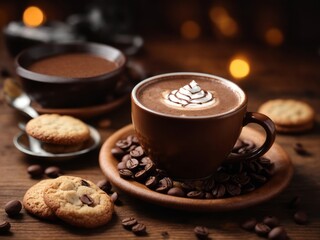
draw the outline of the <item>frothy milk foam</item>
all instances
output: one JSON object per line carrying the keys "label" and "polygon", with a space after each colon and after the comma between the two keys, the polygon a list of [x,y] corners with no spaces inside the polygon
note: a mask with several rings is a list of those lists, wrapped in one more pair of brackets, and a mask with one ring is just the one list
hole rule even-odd
{"label": "frothy milk foam", "polygon": [[238,106],[242,100],[241,94],[231,87],[221,81],[204,77],[180,76],[177,78],[173,77],[152,81],[141,86],[137,92],[137,96],[140,103],[151,110],[161,113],[178,116],[207,116],[220,114],[230,111]]}

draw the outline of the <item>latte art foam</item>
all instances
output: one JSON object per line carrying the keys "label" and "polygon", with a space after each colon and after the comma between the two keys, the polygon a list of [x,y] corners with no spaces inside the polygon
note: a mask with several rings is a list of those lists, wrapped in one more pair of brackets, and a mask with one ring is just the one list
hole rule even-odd
{"label": "latte art foam", "polygon": [[210,106],[215,103],[215,98],[211,92],[201,89],[201,87],[193,80],[188,84],[182,87],[178,90],[174,90],[169,93],[165,94],[164,95],[165,99],[165,103],[174,106],[186,108],[203,108],[209,106]]}

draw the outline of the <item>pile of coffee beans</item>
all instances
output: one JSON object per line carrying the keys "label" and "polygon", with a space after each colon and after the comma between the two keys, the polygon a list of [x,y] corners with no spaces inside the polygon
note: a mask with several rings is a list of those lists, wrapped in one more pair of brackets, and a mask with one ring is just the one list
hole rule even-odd
{"label": "pile of coffee beans", "polygon": [[142,223],[140,223],[133,217],[129,217],[122,220],[122,226],[126,229],[131,231],[135,234],[140,236],[142,235],[146,235],[146,225]]}
{"label": "pile of coffee beans", "polygon": [[[273,173],[273,163],[268,159],[263,157],[251,160],[244,160],[234,163],[222,164],[212,176],[204,180],[190,181],[175,181],[164,171],[157,168],[150,157],[148,157],[135,136],[131,135],[126,138],[117,141],[115,146],[111,151],[114,157],[119,161],[118,166],[119,175],[125,179],[132,179],[144,184],[149,188],[157,192],[174,196],[191,198],[196,199],[211,199],[231,197],[236,196],[250,192],[261,186],[269,180]],[[256,148],[256,146],[252,141],[246,140],[238,140],[232,152],[239,155],[244,154]]]}
{"label": "pile of coffee beans", "polygon": [[30,178],[39,179],[40,179],[45,175],[50,178],[56,178],[62,175],[61,169],[59,167],[55,166],[50,166],[44,169],[41,165],[37,164],[32,164],[34,165],[30,165],[27,169],[28,174],[32,177]]}

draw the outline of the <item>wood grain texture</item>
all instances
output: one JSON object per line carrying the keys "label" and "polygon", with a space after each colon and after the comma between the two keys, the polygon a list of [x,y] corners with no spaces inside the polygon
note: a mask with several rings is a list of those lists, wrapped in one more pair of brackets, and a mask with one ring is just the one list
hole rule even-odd
{"label": "wood grain texture", "polygon": [[[55,223],[41,221],[29,215],[23,210],[21,215],[14,219],[8,217],[4,211],[5,202],[15,199],[22,200],[25,191],[38,181],[30,178],[26,171],[27,166],[38,161],[27,157],[14,148],[12,141],[13,137],[19,130],[17,126],[18,122],[27,120],[10,108],[0,98],[0,131],[1,135],[0,150],[0,220],[7,220],[12,224],[11,232],[6,235],[0,235],[0,239],[131,239],[136,238],[132,233],[123,229],[121,225],[121,219],[132,216],[136,217],[138,221],[147,224],[148,239],[163,239],[162,232],[168,232],[170,239],[196,239],[193,233],[193,228],[198,225],[203,225],[209,228],[211,239],[261,239],[253,233],[244,231],[239,227],[239,223],[249,217],[253,216],[259,219],[267,215],[274,215],[278,217],[292,239],[320,239],[320,233],[320,120],[320,84],[319,57],[304,53],[290,53],[282,52],[271,49],[263,50],[248,46],[244,46],[242,50],[247,52],[250,57],[252,71],[249,78],[237,83],[248,93],[250,111],[256,111],[260,105],[267,100],[280,97],[288,97],[307,101],[315,108],[317,121],[315,128],[311,131],[303,134],[289,135],[277,135],[276,142],[282,146],[288,153],[293,161],[295,172],[291,183],[287,189],[277,197],[265,203],[247,209],[222,213],[193,213],[163,208],[128,196],[120,192],[120,199],[123,205],[115,207],[115,214],[111,222],[104,227],[92,230],[85,230],[71,227],[61,222]],[[197,71],[213,73],[230,79],[227,69],[229,58],[239,50],[239,46],[219,45],[208,41],[196,42],[185,42],[167,39],[147,39],[145,53],[135,59],[140,63],[152,74],[174,71]],[[98,163],[99,150],[69,162],[62,163],[58,165],[66,174],[87,178],[95,182],[104,178]],[[130,123],[130,106],[129,102],[120,108],[99,118],[90,120],[89,123],[96,126],[103,117],[111,120],[111,126],[106,129],[99,129],[103,142],[116,130]],[[287,208],[287,204],[295,195],[300,195],[302,199],[301,208],[308,212],[310,223],[304,226],[295,224],[293,218],[294,210]],[[298,142],[302,143],[312,155],[304,157],[296,154],[292,147]],[[3,46],[0,50],[1,65],[11,66],[13,59],[5,58]],[[41,162],[46,167],[52,163]]]}

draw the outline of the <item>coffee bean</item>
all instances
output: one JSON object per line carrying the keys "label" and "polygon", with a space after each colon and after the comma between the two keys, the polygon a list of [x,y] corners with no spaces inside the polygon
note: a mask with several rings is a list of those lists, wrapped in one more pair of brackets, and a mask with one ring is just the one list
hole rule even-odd
{"label": "coffee bean", "polygon": [[184,197],[185,195],[184,191],[180,188],[178,187],[173,187],[169,189],[167,193],[168,195],[180,197]]}
{"label": "coffee bean", "polygon": [[254,181],[260,184],[262,184],[266,182],[267,180],[267,178],[262,175],[257,174],[253,173],[251,173],[250,176]]}
{"label": "coffee bean", "polygon": [[44,171],[41,165],[35,164],[34,165],[30,165],[27,169],[28,175],[29,173],[31,177],[34,178],[41,178],[43,175]]}
{"label": "coffee bean", "polygon": [[117,168],[118,170],[122,169],[126,169],[127,168],[126,163],[127,162],[120,162],[117,164]]}
{"label": "coffee bean", "polygon": [[17,216],[20,212],[22,208],[22,205],[20,201],[16,200],[12,200],[6,203],[4,209],[5,207],[5,212],[10,216],[12,217]]}
{"label": "coffee bean", "polygon": [[80,199],[82,203],[87,205],[89,206],[93,205],[94,201],[89,195],[85,194],[81,196],[80,195]]}
{"label": "coffee bean", "polygon": [[130,151],[131,151],[138,147],[137,145],[133,144],[126,150],[130,155]]}
{"label": "coffee bean", "polygon": [[111,150],[111,154],[118,160],[119,160],[124,156],[125,152],[126,151],[124,151],[118,147],[113,148]]}
{"label": "coffee bean", "polygon": [[135,144],[139,144],[138,138],[137,137],[133,135],[129,135],[127,138],[127,141],[129,141]]}
{"label": "coffee bean", "polygon": [[144,152],[144,151],[141,146],[139,146],[134,149],[130,151],[130,154],[132,158],[136,158],[139,159],[143,157],[145,153]]}
{"label": "coffee bean", "polygon": [[299,196],[295,196],[289,203],[289,208],[295,209],[299,207],[301,203],[301,197]]}
{"label": "coffee bean", "polygon": [[144,167],[145,166],[150,163],[153,163],[151,159],[148,157],[143,157],[140,161],[140,166]]}
{"label": "coffee bean", "polygon": [[297,224],[304,225],[308,223],[308,217],[306,212],[302,210],[297,211],[294,215],[294,220]]}
{"label": "coffee bean", "polygon": [[215,186],[215,181],[213,177],[212,177],[208,179],[207,179],[204,184],[204,191],[209,192],[211,192]]}
{"label": "coffee bean", "polygon": [[254,229],[257,223],[257,220],[254,218],[250,218],[248,219],[241,224],[241,228],[246,229],[244,230],[248,230],[250,231]]}
{"label": "coffee bean", "polygon": [[145,235],[146,233],[146,226],[142,223],[138,223],[131,228],[133,229],[131,229],[134,234],[139,235]]}
{"label": "coffee bean", "polygon": [[131,159],[131,155],[129,154],[124,155],[121,159],[121,161],[125,163],[130,159]]}
{"label": "coffee bean", "polygon": [[255,231],[258,235],[263,236],[267,236],[270,231],[271,230],[269,226],[263,223],[257,223],[255,226]]}
{"label": "coffee bean", "polygon": [[311,155],[310,152],[307,151],[301,143],[296,143],[294,147],[295,152],[299,155],[304,156],[309,156]]}
{"label": "coffee bean", "polygon": [[263,220],[262,222],[267,225],[271,228],[275,228],[275,227],[279,226],[280,222],[279,219],[273,216],[266,216]]}
{"label": "coffee bean", "polygon": [[132,158],[130,159],[126,162],[126,166],[129,170],[133,170],[137,169],[139,165],[139,161],[136,159]]}
{"label": "coffee bean", "polygon": [[125,229],[130,230],[131,230],[133,226],[137,224],[139,222],[133,217],[129,217],[122,220],[122,225]]}
{"label": "coffee bean", "polygon": [[274,228],[270,231],[268,235],[268,239],[277,240],[286,240],[287,238],[287,234],[284,228],[282,227],[276,227]]}
{"label": "coffee bean", "polygon": [[242,173],[241,174],[237,174],[232,177],[232,181],[235,183],[240,184],[242,186],[243,186],[249,183],[251,179],[250,177]]}
{"label": "coffee bean", "polygon": [[258,159],[259,163],[264,166],[267,167],[271,167],[272,165],[271,161],[269,161],[271,160],[264,157],[262,157]]}
{"label": "coffee bean", "polygon": [[61,175],[61,171],[59,167],[53,166],[51,166],[45,169],[45,174],[50,178],[56,178],[60,176]]}
{"label": "coffee bean", "polygon": [[86,181],[82,179],[81,181],[81,185],[84,186],[90,187],[90,184]]}
{"label": "coffee bean", "polygon": [[144,170],[149,174],[154,172],[156,168],[155,164],[153,162],[149,162],[149,164],[148,162],[146,166],[145,164]]}
{"label": "coffee bean", "polygon": [[107,179],[103,179],[103,180],[98,181],[96,185],[102,190],[107,193],[111,193],[110,192],[112,188],[112,185],[111,184]]}
{"label": "coffee bean", "polygon": [[212,193],[210,192],[206,192],[204,198],[207,199],[213,199],[214,197]]}
{"label": "coffee bean", "polygon": [[200,191],[191,191],[187,193],[187,197],[190,198],[196,199],[200,199],[204,197],[204,192]]}
{"label": "coffee bean", "polygon": [[234,184],[227,183],[226,185],[226,189],[228,193],[232,196],[236,196],[241,194],[241,189],[238,185]]}
{"label": "coffee bean", "polygon": [[110,121],[112,120],[105,118],[107,119],[103,119],[98,122],[98,127],[100,128],[104,128],[105,129],[110,127],[112,122]]}
{"label": "coffee bean", "polygon": [[223,183],[228,181],[230,179],[230,175],[224,172],[217,172],[214,176],[215,181],[219,183]]}
{"label": "coffee bean", "polygon": [[246,193],[254,191],[256,188],[252,183],[249,183],[245,185],[242,191],[242,193]]}
{"label": "coffee bean", "polygon": [[152,189],[156,187],[158,183],[158,178],[155,176],[151,176],[146,180],[145,184],[148,188]]}
{"label": "coffee bean", "polygon": [[159,185],[157,189],[156,187],[156,191],[159,192],[166,192],[171,188],[173,187],[173,183],[171,179],[169,177],[165,177],[159,181]]}
{"label": "coffee bean", "polygon": [[162,233],[161,231],[161,235],[164,239],[168,239],[170,236],[168,232],[167,231],[163,231]]}
{"label": "coffee bean", "polygon": [[194,190],[194,188],[191,184],[186,182],[182,182],[181,185],[182,189],[186,190],[184,191],[189,191]]}
{"label": "coffee bean", "polygon": [[11,224],[10,223],[6,221],[2,221],[1,223],[0,221],[0,233],[5,233],[9,232],[10,228],[11,228]]}
{"label": "coffee bean", "polygon": [[209,234],[209,232],[207,228],[203,226],[197,226],[194,228],[194,232],[198,239],[207,239]]}
{"label": "coffee bean", "polygon": [[124,140],[120,140],[116,142],[116,146],[123,150],[124,150],[128,149],[132,144],[132,141]]}
{"label": "coffee bean", "polygon": [[146,170],[142,169],[144,170],[141,170],[137,172],[134,174],[134,178],[138,181],[144,181],[147,177],[148,176]]}
{"label": "coffee bean", "polygon": [[120,169],[119,172],[119,174],[122,178],[127,179],[131,179],[133,176],[132,170],[131,172],[129,169]]}
{"label": "coffee bean", "polygon": [[116,192],[112,193],[110,197],[112,202],[114,203],[118,202],[118,194],[119,193]]}
{"label": "coffee bean", "polygon": [[225,195],[226,189],[224,185],[223,184],[219,184],[217,185],[216,185],[212,192],[212,193],[215,199],[216,198],[221,198]]}

